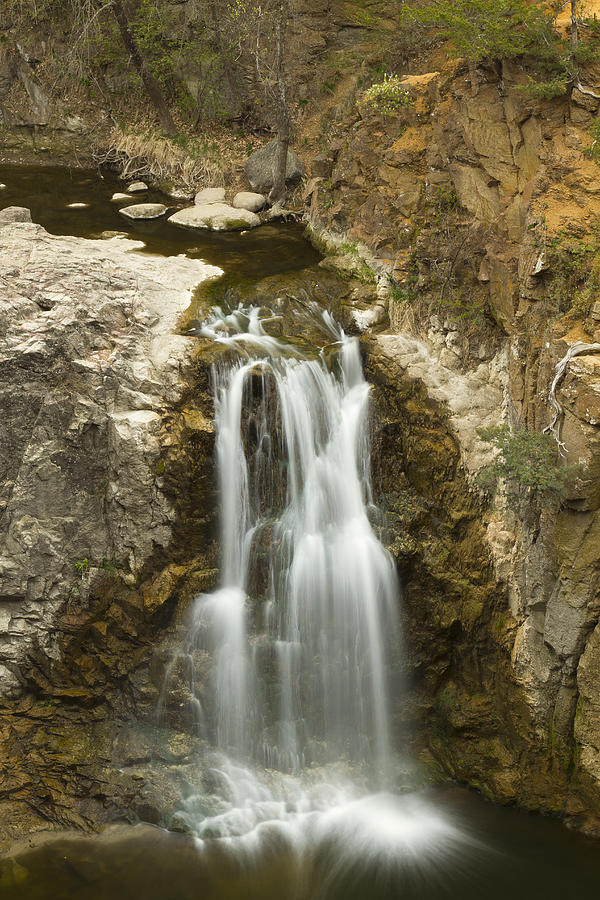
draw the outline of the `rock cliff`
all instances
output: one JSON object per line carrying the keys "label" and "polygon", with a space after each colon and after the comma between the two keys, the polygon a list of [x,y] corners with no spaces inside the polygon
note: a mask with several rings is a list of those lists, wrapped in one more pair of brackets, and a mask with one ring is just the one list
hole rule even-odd
{"label": "rock cliff", "polygon": [[[327,151],[317,159],[305,191],[311,223],[336,246],[364,257],[379,276],[379,294],[388,296],[389,327],[369,342],[367,352],[381,416],[376,461],[390,508],[403,510],[398,526],[399,563],[407,580],[407,614],[414,636],[418,696],[431,726],[426,751],[447,771],[496,798],[562,814],[591,831],[598,832],[600,808],[600,758],[598,754],[598,624],[600,612],[597,486],[600,358],[593,352],[572,359],[557,386],[566,461],[583,465],[562,505],[526,499],[515,511],[500,496],[489,506],[474,487],[473,476],[486,461],[486,447],[477,436],[476,427],[504,421],[540,430],[551,422],[549,394],[556,364],[578,339],[593,344],[600,336],[595,284],[590,272],[600,212],[600,168],[590,156],[590,128],[599,102],[575,89],[564,101],[534,102],[524,89],[526,74],[518,67],[478,70],[475,94],[465,64],[456,60],[433,72],[405,77],[403,84],[412,101],[395,116],[378,116],[359,102],[338,122]],[[384,459],[399,466],[391,482],[385,471]]]}
{"label": "rock cliff", "polygon": [[139,799],[140,776],[126,767],[155,758],[184,758],[189,749],[159,749],[125,725],[131,716],[154,710],[160,688],[160,675],[153,674],[154,636],[166,613],[186,593],[208,585],[213,575],[212,412],[207,366],[197,375],[192,349],[198,341],[176,333],[177,320],[189,304],[193,287],[220,271],[197,260],[155,257],[138,251],[143,245],[125,239],[87,240],[52,236],[17,211],[1,213],[0,246],[2,247],[0,329],[0,750],[3,805],[3,840],[46,823],[88,827],[123,808],[146,802],[144,818],[153,818],[147,802]]}

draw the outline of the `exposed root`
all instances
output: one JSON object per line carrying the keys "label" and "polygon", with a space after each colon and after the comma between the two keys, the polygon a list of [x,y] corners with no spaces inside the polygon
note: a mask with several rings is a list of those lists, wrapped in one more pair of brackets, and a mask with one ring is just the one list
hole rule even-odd
{"label": "exposed root", "polygon": [[562,407],[556,396],[556,391],[558,384],[565,372],[571,359],[576,356],[585,353],[600,352],[600,343],[589,343],[581,341],[577,341],[569,347],[569,349],[565,355],[557,364],[555,370],[555,375],[549,393],[548,402],[553,411],[553,417],[550,423],[543,429],[543,433],[552,433],[557,443],[560,455],[565,455],[566,451],[566,447],[560,438],[560,430],[562,419]]}

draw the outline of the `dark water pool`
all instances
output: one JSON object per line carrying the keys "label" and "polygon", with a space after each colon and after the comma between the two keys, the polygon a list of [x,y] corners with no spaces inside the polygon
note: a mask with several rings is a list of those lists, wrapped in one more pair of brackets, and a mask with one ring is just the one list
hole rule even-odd
{"label": "dark water pool", "polygon": [[63,838],[23,852],[16,858],[0,860],[0,899],[7,900],[180,900],[391,900],[557,900],[598,897],[600,870],[600,844],[569,831],[556,821],[494,806],[459,788],[447,788],[430,792],[428,799],[457,831],[459,837],[449,842],[424,839],[424,851],[404,853],[377,852],[377,843],[361,852],[343,846],[333,833],[298,858],[284,833],[263,831],[261,840],[240,845],[212,841],[202,846],[188,836],[171,834],[149,826],[119,827],[101,839]]}
{"label": "dark water pool", "polygon": [[[112,193],[124,191],[127,184],[110,171],[85,170],[52,167],[0,166],[0,182],[7,186],[0,190],[0,209],[12,205],[29,207],[33,221],[42,225],[52,234],[66,234],[84,237],[99,237],[103,231],[125,232],[131,237],[145,242],[148,252],[170,255],[184,254],[221,267],[228,273],[236,273],[236,281],[247,281],[296,270],[315,264],[321,257],[305,238],[303,226],[295,224],[280,224],[266,225],[246,232],[216,233],[186,230],[167,222],[167,216],[151,221],[131,221],[119,213],[119,203],[111,202]],[[155,191],[135,195],[135,202],[160,202],[174,209],[191,204],[178,202]],[[89,204],[83,208],[69,208],[69,204],[79,202]]]}

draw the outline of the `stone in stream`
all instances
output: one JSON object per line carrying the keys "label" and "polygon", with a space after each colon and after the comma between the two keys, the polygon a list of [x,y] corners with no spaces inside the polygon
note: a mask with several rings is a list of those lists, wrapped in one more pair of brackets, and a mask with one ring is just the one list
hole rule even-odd
{"label": "stone in stream", "polygon": [[16,223],[24,222],[31,223],[31,213],[29,209],[23,207],[11,206],[0,211],[0,226]]}
{"label": "stone in stream", "polygon": [[264,208],[267,202],[265,196],[259,193],[243,191],[236,194],[232,204],[235,209],[245,209],[255,213]]}
{"label": "stone in stream", "polygon": [[128,186],[127,190],[129,193],[133,193],[140,192],[148,190],[148,185],[141,181],[132,183]]}
{"label": "stone in stream", "polygon": [[2,189],[6,189],[6,184],[2,183],[0,183],[0,190]]}
{"label": "stone in stream", "polygon": [[218,203],[225,203],[225,188],[206,188],[196,193],[194,200],[194,204],[200,206]]}
{"label": "stone in stream", "polygon": [[256,227],[260,224],[260,218],[254,213],[244,209],[237,209],[224,203],[213,202],[199,206],[190,207],[180,210],[169,217],[168,221],[179,226],[195,229],[204,229],[212,231],[228,231],[239,230]]}
{"label": "stone in stream", "polygon": [[90,205],[89,204],[84,202],[75,202],[67,204],[67,208],[72,209],[86,208]]}
{"label": "stone in stream", "polygon": [[120,214],[132,219],[154,219],[164,215],[168,208],[165,205],[156,203],[144,203],[140,204],[136,204],[119,209]]}
{"label": "stone in stream", "polygon": [[[249,156],[245,164],[245,170],[246,176],[253,191],[268,193],[273,186],[277,152],[277,141],[273,140],[260,149]],[[304,166],[297,154],[289,147],[287,156],[286,173],[286,184],[289,186],[297,184],[305,174]]]}
{"label": "stone in stream", "polygon": [[118,201],[129,200],[133,199],[129,194],[120,192],[116,192],[111,196],[111,201]]}

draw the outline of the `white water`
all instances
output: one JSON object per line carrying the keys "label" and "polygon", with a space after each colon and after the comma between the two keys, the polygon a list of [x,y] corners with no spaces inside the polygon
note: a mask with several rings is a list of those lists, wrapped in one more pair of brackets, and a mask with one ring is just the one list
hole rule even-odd
{"label": "white water", "polygon": [[238,309],[228,315],[217,309],[203,327],[203,334],[231,348],[231,359],[215,371],[216,446],[221,505],[221,580],[216,592],[196,599],[192,623],[183,651],[191,670],[191,701],[202,734],[215,750],[203,762],[210,770],[210,782],[188,798],[180,816],[197,835],[238,841],[240,848],[254,846],[265,829],[274,827],[298,849],[338,830],[347,852],[373,854],[375,844],[382,859],[402,846],[403,857],[456,839],[456,830],[422,800],[392,797],[394,766],[389,679],[391,650],[400,647],[397,578],[393,561],[373,532],[367,425],[369,388],[363,377],[358,342],[346,336],[327,314],[311,310],[319,331],[329,342],[321,354],[312,358],[264,330],[277,317],[256,308]]}

